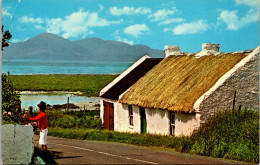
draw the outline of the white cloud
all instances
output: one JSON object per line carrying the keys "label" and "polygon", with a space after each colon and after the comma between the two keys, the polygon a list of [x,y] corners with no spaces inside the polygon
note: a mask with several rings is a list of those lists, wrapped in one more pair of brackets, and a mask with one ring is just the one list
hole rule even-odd
{"label": "white cloud", "polygon": [[121,15],[128,15],[143,14],[147,14],[151,13],[151,9],[149,8],[142,8],[144,7],[137,8],[125,6],[126,7],[121,8],[115,7],[110,8],[109,10],[112,15],[120,16]]}
{"label": "white cloud", "polygon": [[[192,34],[200,33],[208,30],[209,28],[209,24],[206,23],[206,21],[201,19],[201,20],[194,21],[190,23],[185,23],[178,25],[173,29],[172,30],[173,34],[177,35]],[[165,27],[164,32],[169,31],[171,30],[167,28],[166,29]]]}
{"label": "white cloud", "polygon": [[79,11],[67,16],[64,18],[60,18],[48,19],[46,20],[47,26],[47,31],[53,33],[57,34],[62,33],[62,36],[66,38],[75,37],[88,34],[94,34],[94,31],[90,28],[97,27],[101,27],[108,26],[114,24],[119,24],[122,22],[122,18],[121,20],[114,21],[110,21],[106,19],[99,17],[98,13],[94,12],[83,11],[83,9],[80,9]]}
{"label": "white cloud", "polygon": [[45,28],[41,25],[35,25],[35,28],[41,30]]}
{"label": "white cloud", "polygon": [[124,29],[124,33],[131,35],[135,37],[138,37],[144,33],[148,33],[150,30],[148,26],[144,24],[136,24],[134,25],[128,26],[128,27]]}
{"label": "white cloud", "polygon": [[11,17],[12,16],[10,12],[9,12],[7,8],[2,8],[2,14],[3,16],[7,16]]}
{"label": "white cloud", "polygon": [[103,6],[99,4],[99,9],[100,7],[99,11],[103,11],[104,10],[104,6]]}
{"label": "white cloud", "polygon": [[163,32],[173,31],[169,28],[165,28],[164,27]]}
{"label": "white cloud", "polygon": [[29,38],[27,38],[23,40],[17,39],[11,39],[11,42],[14,43],[27,41]]}
{"label": "white cloud", "polygon": [[63,21],[61,18],[57,18],[53,19],[48,19],[46,20],[47,26],[47,32],[50,32],[55,34],[59,34],[61,31],[61,25]]}
{"label": "white cloud", "polygon": [[171,19],[167,19],[159,23],[159,25],[165,25],[169,24],[176,23],[184,22],[186,20],[182,18],[169,18]]}
{"label": "white cloud", "polygon": [[243,17],[239,18],[238,13],[237,15],[238,11],[236,10],[231,11],[227,10],[222,10],[219,17],[218,18],[219,21],[223,21],[227,26],[227,29],[230,30],[237,30],[241,28],[250,23],[259,21],[259,12],[257,10],[251,9],[250,9],[248,13]]}
{"label": "white cloud", "polygon": [[171,9],[164,9],[166,8],[159,10],[153,14],[149,15],[149,16],[152,20],[153,21],[159,21],[167,19],[169,15],[174,15],[177,10],[175,7]]}
{"label": "white cloud", "polygon": [[34,17],[23,16],[20,20],[21,23],[34,23],[32,24],[36,23],[41,24],[43,23],[43,19],[41,18],[32,18]]}
{"label": "white cloud", "polygon": [[172,9],[168,9],[164,8],[159,10],[154,13],[149,15],[150,20],[153,22],[158,22],[158,25],[166,25],[176,23],[184,22],[186,20],[183,18],[173,18],[173,14],[174,16],[178,11],[179,10],[174,7]]}
{"label": "white cloud", "polygon": [[259,0],[235,0],[238,5],[243,5],[241,4],[247,5],[253,7],[258,7],[259,3]]}
{"label": "white cloud", "polygon": [[17,39],[12,39],[11,42],[14,43],[21,42],[21,40]]}
{"label": "white cloud", "polygon": [[119,41],[130,44],[131,45],[135,44],[134,43],[133,41],[123,38],[122,39],[120,35],[119,35],[119,30],[116,31],[115,40]]}
{"label": "white cloud", "polygon": [[41,18],[36,18],[25,16],[21,17],[19,20],[21,23],[28,24],[32,27],[34,27],[36,29],[40,30],[44,29],[43,24],[45,20],[44,20]]}

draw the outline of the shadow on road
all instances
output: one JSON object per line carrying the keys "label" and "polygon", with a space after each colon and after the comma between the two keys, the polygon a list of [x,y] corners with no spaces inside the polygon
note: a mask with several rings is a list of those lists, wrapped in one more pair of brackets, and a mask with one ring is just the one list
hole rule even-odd
{"label": "shadow on road", "polygon": [[74,158],[83,157],[81,156],[68,156],[64,157],[59,157],[54,159],[63,159],[70,158]]}
{"label": "shadow on road", "polygon": [[78,158],[83,156],[62,156],[63,152],[51,151],[50,151],[52,155],[53,155],[55,159],[60,159],[73,158]]}

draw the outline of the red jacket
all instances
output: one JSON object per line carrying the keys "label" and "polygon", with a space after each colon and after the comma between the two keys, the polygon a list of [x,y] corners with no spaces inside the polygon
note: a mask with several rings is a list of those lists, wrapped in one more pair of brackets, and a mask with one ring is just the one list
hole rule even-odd
{"label": "red jacket", "polygon": [[39,129],[46,129],[47,127],[47,114],[44,112],[40,112],[37,116],[29,118],[29,120],[38,120],[38,125]]}

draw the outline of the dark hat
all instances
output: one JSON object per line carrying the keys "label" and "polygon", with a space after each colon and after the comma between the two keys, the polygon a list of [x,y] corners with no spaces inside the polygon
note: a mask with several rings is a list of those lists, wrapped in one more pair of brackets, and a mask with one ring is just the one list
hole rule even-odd
{"label": "dark hat", "polygon": [[45,111],[46,109],[46,103],[42,101],[37,105],[42,111]]}

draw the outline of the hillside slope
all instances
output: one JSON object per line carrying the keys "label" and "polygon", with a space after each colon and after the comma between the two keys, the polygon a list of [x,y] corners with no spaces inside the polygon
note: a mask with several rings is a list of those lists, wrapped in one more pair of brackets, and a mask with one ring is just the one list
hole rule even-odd
{"label": "hillside slope", "polygon": [[144,55],[148,55],[155,58],[162,58],[164,55],[164,51],[162,50],[153,49],[147,46],[143,45],[131,45],[118,41],[104,40],[97,38],[88,38],[81,40],[75,41],[71,41],[63,38],[54,34],[48,33],[44,33],[35,37],[23,42],[16,43],[10,44],[10,46],[4,49],[2,60],[9,60],[13,59],[17,60],[24,59],[47,60],[78,60],[83,61],[116,62],[130,62],[135,61]]}

